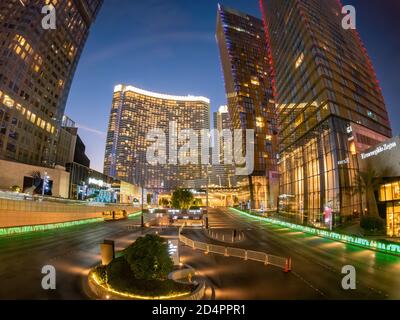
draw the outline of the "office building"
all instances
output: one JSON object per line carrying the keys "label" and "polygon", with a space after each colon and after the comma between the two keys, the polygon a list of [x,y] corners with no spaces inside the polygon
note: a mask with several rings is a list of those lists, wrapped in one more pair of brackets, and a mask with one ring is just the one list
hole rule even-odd
{"label": "office building", "polygon": [[[50,0],[43,1],[29,0],[0,1],[0,47],[1,51],[0,62],[0,159],[8,160],[48,167],[54,167],[57,163],[57,146],[61,128],[61,123],[72,79],[91,26],[102,4],[102,0],[70,0],[66,1]],[[46,16],[40,12],[45,4],[54,6],[56,11],[56,29],[43,29],[41,20]]]}

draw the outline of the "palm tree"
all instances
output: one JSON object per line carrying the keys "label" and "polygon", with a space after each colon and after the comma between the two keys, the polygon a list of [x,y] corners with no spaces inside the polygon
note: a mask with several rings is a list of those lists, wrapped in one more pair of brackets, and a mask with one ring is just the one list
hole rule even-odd
{"label": "palm tree", "polygon": [[379,187],[382,182],[382,175],[378,175],[378,174],[372,167],[368,166],[364,171],[359,172],[356,178],[355,189],[354,188],[355,193],[365,197],[367,206],[368,215],[372,217],[379,217],[379,213],[375,193],[379,188]]}

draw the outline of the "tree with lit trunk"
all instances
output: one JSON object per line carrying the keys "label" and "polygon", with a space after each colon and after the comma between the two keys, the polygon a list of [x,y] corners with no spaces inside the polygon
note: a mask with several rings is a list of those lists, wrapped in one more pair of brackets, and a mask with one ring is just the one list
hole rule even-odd
{"label": "tree with lit trunk", "polygon": [[367,212],[369,216],[374,217],[379,217],[379,213],[375,193],[378,190],[382,180],[377,173],[372,167],[367,167],[364,171],[360,171],[356,178],[355,192],[365,198],[365,202],[367,206]]}
{"label": "tree with lit trunk", "polygon": [[180,189],[176,189],[178,190],[175,190],[172,196],[172,206],[177,209],[189,209],[193,204],[194,199],[194,195],[188,190]]}

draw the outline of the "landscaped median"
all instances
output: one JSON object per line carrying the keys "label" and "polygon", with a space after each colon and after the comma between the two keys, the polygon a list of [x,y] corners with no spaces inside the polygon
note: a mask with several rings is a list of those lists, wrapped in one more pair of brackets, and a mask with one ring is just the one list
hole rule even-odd
{"label": "landscaped median", "polygon": [[231,208],[231,210],[240,214],[245,215],[254,219],[283,227],[320,237],[353,245],[361,247],[372,250],[395,255],[400,256],[400,244],[395,243],[384,240],[382,241],[369,240],[364,238],[333,232],[326,230],[305,226],[291,223],[272,218],[270,218],[249,213],[235,208]]}
{"label": "landscaped median", "polygon": [[196,272],[191,268],[174,268],[173,263],[169,255],[167,245],[164,239],[156,235],[147,235],[138,239],[107,265],[101,265],[91,270],[88,276],[88,285],[92,293],[96,299],[111,300],[199,300],[203,298],[205,291],[205,282],[199,283],[190,281]]}

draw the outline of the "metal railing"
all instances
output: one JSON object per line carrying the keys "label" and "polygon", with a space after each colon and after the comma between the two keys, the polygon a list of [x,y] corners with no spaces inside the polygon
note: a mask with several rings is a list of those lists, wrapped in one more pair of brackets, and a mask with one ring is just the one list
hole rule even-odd
{"label": "metal railing", "polygon": [[228,247],[217,245],[209,244],[197,241],[194,241],[182,235],[181,232],[184,228],[180,228],[179,239],[181,242],[195,250],[204,251],[206,254],[211,253],[222,255],[229,257],[234,257],[246,260],[250,260],[260,262],[266,265],[271,265],[282,269],[286,272],[290,272],[292,268],[291,258],[280,257],[278,256],[267,254],[263,252],[254,251],[237,248]]}
{"label": "metal railing", "polygon": [[242,241],[244,238],[244,234],[242,231],[238,231],[236,235],[235,234],[233,229],[231,232],[226,233],[227,230],[211,229],[206,229],[206,231],[205,231],[209,237],[213,239],[218,241],[225,242],[233,243]]}

